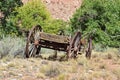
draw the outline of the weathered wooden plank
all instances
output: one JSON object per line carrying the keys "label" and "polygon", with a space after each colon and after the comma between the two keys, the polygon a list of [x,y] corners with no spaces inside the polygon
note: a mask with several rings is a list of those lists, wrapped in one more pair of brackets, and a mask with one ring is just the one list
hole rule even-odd
{"label": "weathered wooden plank", "polygon": [[70,40],[69,37],[65,36],[58,35],[50,34],[42,32],[40,32],[40,39],[43,40],[50,41],[51,42],[55,42],[59,43],[68,44]]}
{"label": "weathered wooden plank", "polygon": [[44,41],[41,40],[39,45],[43,48],[46,48],[60,51],[66,51],[67,49],[68,44],[59,43],[47,41],[42,40]]}

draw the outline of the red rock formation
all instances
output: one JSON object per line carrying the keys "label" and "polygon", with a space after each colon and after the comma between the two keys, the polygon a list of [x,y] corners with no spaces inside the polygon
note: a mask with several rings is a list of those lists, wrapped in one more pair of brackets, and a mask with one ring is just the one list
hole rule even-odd
{"label": "red rock formation", "polygon": [[[69,19],[73,14],[76,10],[76,9],[80,7],[82,0],[43,0],[43,1],[46,5],[51,14],[52,14],[53,18],[60,19],[61,19],[65,21],[69,20]],[[25,3],[28,3],[26,2],[30,0],[21,0]]]}

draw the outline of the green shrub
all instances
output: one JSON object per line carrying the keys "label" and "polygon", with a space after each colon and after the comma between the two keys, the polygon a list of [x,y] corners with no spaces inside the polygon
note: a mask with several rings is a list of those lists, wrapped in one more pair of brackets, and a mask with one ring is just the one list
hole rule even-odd
{"label": "green shrub", "polygon": [[47,25],[44,27],[44,31],[48,33],[58,34],[60,32],[58,31],[63,31],[63,33],[66,29],[66,27],[67,23],[62,20],[57,19],[59,20],[56,19],[54,19],[52,20],[45,24]]}
{"label": "green shrub", "polygon": [[34,26],[39,24],[40,25],[42,26],[44,32],[52,33],[57,34],[59,30],[63,29],[61,30],[63,30],[66,25],[66,22],[65,22],[61,20],[52,19],[51,15],[50,14],[46,8],[44,4],[44,3],[41,2],[41,0],[32,0],[30,1],[26,4],[21,7],[17,8],[16,7],[16,11],[14,11],[14,15],[10,15],[12,16],[10,17],[12,22],[21,29],[29,30],[30,29]]}
{"label": "green shrub", "polygon": [[[71,20],[72,31],[75,32],[77,30],[79,30],[84,34],[88,33],[93,32],[92,35],[93,35],[94,39],[94,41],[101,44],[106,46],[106,45],[114,47],[119,47],[120,41],[120,7],[119,3],[120,5],[120,0],[84,0],[81,6],[76,12],[73,16],[73,18]],[[94,32],[92,31],[96,31]]]}
{"label": "green shrub", "polygon": [[16,27],[12,27],[14,26],[11,22],[9,18],[10,15],[12,15],[12,12],[16,9],[14,8],[22,6],[22,4],[21,0],[0,0],[0,13],[4,14],[3,15],[1,19],[0,17],[0,35],[5,34],[12,34],[10,33],[15,34],[17,33],[17,28]]}
{"label": "green shrub", "polygon": [[50,21],[50,15],[45,6],[41,1],[42,0],[32,0],[30,1],[26,4],[21,7],[17,8],[16,7],[16,11],[14,11],[14,15],[11,16],[11,19],[15,25],[17,25],[21,28],[28,30],[32,28],[31,27],[35,26],[35,25],[39,24],[44,27],[46,23],[46,21],[47,23],[49,19]]}

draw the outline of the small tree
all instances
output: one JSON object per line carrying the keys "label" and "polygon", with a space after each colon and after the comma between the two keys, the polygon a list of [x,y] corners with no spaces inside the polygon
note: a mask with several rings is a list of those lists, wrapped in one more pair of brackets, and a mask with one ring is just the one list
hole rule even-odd
{"label": "small tree", "polygon": [[103,43],[101,44],[106,45],[116,47],[120,46],[120,7],[119,3],[120,5],[120,0],[84,0],[81,6],[76,12],[73,16],[73,18],[71,20],[71,24],[72,30],[73,32],[77,30],[79,30],[84,34],[94,31],[96,31],[93,33],[94,39],[94,41],[99,43]]}
{"label": "small tree", "polygon": [[44,32],[52,33],[56,33],[55,34],[61,29],[62,29],[63,26],[61,26],[66,24],[64,21],[60,20],[52,19],[51,15],[50,14],[46,8],[44,4],[44,3],[41,2],[41,0],[32,0],[30,1],[26,4],[21,7],[15,9],[17,10],[13,12],[15,13],[13,14],[17,14],[16,16],[12,15],[11,17],[11,21],[17,26],[22,29],[28,30],[32,28],[33,26],[38,25],[38,24],[42,26]]}
{"label": "small tree", "polygon": [[32,0],[30,1],[26,4],[21,7],[15,9],[17,10],[13,12],[15,13],[13,14],[18,14],[15,16],[11,16],[11,19],[13,23],[21,28],[28,30],[32,28],[30,27],[36,26],[34,25],[41,24],[39,25],[43,26],[49,21],[51,17],[50,18],[50,14],[47,10],[45,6],[41,1],[42,0]]}
{"label": "small tree", "polygon": [[17,7],[22,6],[22,4],[21,0],[0,0],[0,12],[3,13],[3,16],[0,20],[0,30],[5,33],[9,33],[15,31],[16,28],[12,27],[14,25],[9,21],[9,17],[15,9]]}

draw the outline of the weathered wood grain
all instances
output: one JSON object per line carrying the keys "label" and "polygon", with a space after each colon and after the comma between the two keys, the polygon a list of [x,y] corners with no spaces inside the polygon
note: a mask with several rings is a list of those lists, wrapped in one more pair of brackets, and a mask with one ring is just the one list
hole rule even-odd
{"label": "weathered wood grain", "polygon": [[44,33],[45,32],[40,32],[40,38],[41,40],[45,40],[51,42],[61,43],[65,44],[69,43],[70,40],[69,37],[65,36],[61,36],[52,34]]}

